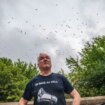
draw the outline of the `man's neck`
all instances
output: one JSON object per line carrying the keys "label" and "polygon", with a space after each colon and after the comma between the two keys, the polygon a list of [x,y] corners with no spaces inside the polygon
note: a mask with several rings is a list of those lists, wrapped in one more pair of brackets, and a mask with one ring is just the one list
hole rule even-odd
{"label": "man's neck", "polygon": [[40,71],[40,75],[45,76],[47,76],[51,74],[52,73],[51,70],[47,70],[49,71]]}

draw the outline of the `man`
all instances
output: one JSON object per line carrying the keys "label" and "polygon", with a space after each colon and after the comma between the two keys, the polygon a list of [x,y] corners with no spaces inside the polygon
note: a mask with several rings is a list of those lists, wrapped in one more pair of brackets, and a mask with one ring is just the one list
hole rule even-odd
{"label": "man", "polygon": [[80,96],[76,89],[74,89],[67,79],[63,76],[61,74],[53,73],[51,72],[51,68],[52,64],[51,63],[51,59],[49,55],[45,53],[40,53],[38,59],[38,66],[40,70],[40,74],[30,81],[27,85],[22,97],[19,102],[19,105],[27,105],[28,101],[31,100],[32,97],[34,97],[34,105],[66,105],[65,97],[64,96],[64,92],[70,94],[73,98],[73,104],[71,105],[80,105]]}

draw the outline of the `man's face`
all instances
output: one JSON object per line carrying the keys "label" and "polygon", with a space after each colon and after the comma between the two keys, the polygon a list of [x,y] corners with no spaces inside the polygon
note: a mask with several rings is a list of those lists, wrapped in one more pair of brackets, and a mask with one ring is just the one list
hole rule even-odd
{"label": "man's face", "polygon": [[41,53],[38,58],[38,65],[40,70],[50,70],[51,68],[51,59],[47,54],[43,53]]}

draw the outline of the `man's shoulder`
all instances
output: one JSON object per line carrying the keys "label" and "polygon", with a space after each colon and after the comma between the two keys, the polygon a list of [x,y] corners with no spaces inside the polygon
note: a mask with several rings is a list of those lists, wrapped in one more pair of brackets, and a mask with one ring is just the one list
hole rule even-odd
{"label": "man's shoulder", "polygon": [[59,73],[53,73],[53,76],[61,78],[65,78],[63,77],[65,76]]}
{"label": "man's shoulder", "polygon": [[28,82],[31,83],[32,83],[36,81],[37,79],[38,81],[39,75],[38,75],[34,77]]}

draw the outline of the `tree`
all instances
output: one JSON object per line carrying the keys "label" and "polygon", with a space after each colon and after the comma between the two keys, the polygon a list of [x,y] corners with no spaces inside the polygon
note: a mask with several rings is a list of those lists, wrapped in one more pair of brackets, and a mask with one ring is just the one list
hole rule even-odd
{"label": "tree", "polygon": [[78,59],[79,58],[75,59],[72,57],[66,59],[66,61],[68,66],[72,71],[68,75],[72,80],[74,84],[78,89],[80,92],[82,96],[90,96],[101,95],[105,95],[105,90],[104,92],[105,88],[105,36],[99,36],[95,38],[92,38],[94,39],[90,42],[87,42],[81,52],[82,53],[79,53],[81,57],[82,58],[78,60]]}
{"label": "tree", "polygon": [[26,62],[22,61],[21,62],[19,58],[18,61],[14,62],[11,61],[13,60],[6,58],[0,58],[0,101],[18,101],[21,96],[23,92],[27,82],[32,78],[37,75],[38,72],[36,66],[31,64],[32,63],[28,64]]}

